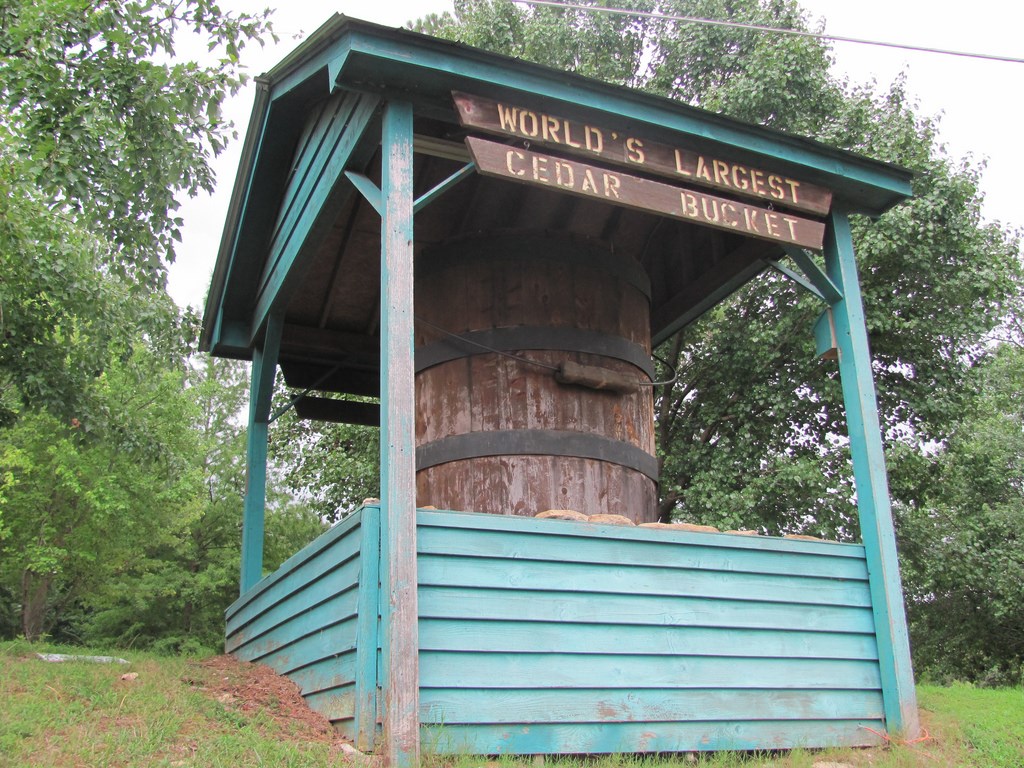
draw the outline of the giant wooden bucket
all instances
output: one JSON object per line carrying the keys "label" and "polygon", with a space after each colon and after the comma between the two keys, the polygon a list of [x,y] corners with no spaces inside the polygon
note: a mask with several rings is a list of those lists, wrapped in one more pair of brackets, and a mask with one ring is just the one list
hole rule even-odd
{"label": "giant wooden bucket", "polygon": [[[443,244],[418,255],[416,278],[417,504],[448,509],[531,516],[546,509],[572,509],[586,514],[619,513],[639,523],[657,519],[657,464],[654,445],[649,278],[637,262],[613,254],[598,244],[550,234],[501,233]],[[569,362],[641,382],[631,392],[613,392],[560,382],[555,372]]]}

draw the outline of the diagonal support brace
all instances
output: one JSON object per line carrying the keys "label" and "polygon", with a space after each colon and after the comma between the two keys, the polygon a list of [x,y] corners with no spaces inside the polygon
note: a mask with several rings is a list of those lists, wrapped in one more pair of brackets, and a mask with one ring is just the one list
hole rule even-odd
{"label": "diagonal support brace", "polygon": [[422,195],[417,198],[414,202],[413,209],[414,214],[418,212],[456,185],[475,172],[476,168],[475,163],[470,162]]}
{"label": "diagonal support brace", "polygon": [[344,171],[345,175],[349,180],[369,203],[379,215],[383,215],[383,198],[381,190],[370,179],[364,175],[349,171]]}
{"label": "diagonal support brace", "polygon": [[796,283],[807,291],[823,301],[827,301],[821,291],[802,275],[778,261],[769,259],[765,261],[770,266]]}
{"label": "diagonal support brace", "polygon": [[787,254],[796,264],[817,290],[817,292],[830,306],[839,302],[843,299],[843,294],[826,272],[819,267],[806,250],[793,246],[783,246]]}

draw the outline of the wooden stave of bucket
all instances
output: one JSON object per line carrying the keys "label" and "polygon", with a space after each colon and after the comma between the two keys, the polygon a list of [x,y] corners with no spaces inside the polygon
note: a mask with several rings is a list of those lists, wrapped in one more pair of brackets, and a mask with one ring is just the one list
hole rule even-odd
{"label": "wooden stave of bucket", "polygon": [[[600,244],[557,235],[516,233],[451,242],[422,254],[416,276],[417,353],[416,420],[418,504],[450,509],[531,516],[548,508],[568,508],[588,514],[621,514],[638,523],[657,520],[657,490],[650,352],[650,290],[638,263],[617,258]],[[630,376],[647,385],[625,394],[556,383],[553,370],[566,360]],[[488,340],[505,354],[498,354],[454,339],[439,329],[465,337]],[[574,349],[536,348],[556,346],[567,341]]]}

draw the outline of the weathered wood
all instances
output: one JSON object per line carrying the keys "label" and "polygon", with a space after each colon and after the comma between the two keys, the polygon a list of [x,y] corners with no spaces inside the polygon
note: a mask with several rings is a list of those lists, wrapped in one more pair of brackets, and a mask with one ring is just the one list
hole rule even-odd
{"label": "weathered wood", "polygon": [[340,568],[333,571],[326,577],[300,593],[294,594],[231,635],[226,645],[226,650],[231,653],[244,651],[247,656],[257,655],[266,649],[275,649],[302,636],[309,631],[308,627],[318,627],[356,616],[357,605],[353,570],[358,570],[358,561],[355,568]]}
{"label": "weathered wood", "polygon": [[[435,350],[417,374],[417,499],[421,505],[530,516],[549,508],[570,508],[590,514],[617,513],[641,522],[656,517],[653,399],[650,378],[649,304],[641,286],[629,279],[634,265],[617,263],[604,245],[530,233],[517,245],[514,233],[448,244],[424,253],[417,275],[417,295],[432,298],[418,304],[417,350]],[[628,391],[612,392],[560,384],[555,375],[569,366],[584,371],[602,370],[610,378],[634,383]],[[468,339],[499,342],[502,354],[469,343]],[[593,261],[581,257],[584,250],[595,253]],[[454,340],[439,328],[465,337]],[[588,351],[573,349],[574,340]],[[526,258],[511,258],[518,249]],[[572,256],[562,261],[563,249]]]}
{"label": "weathered wood", "polygon": [[296,413],[299,418],[336,423],[369,426],[379,426],[380,420],[380,409],[378,404],[325,398],[306,395],[295,402]]}
{"label": "weathered wood", "polygon": [[721,190],[752,199],[822,215],[829,211],[832,195],[829,189],[776,172],[696,151],[692,149],[660,143],[621,128],[615,129],[574,120],[521,106],[496,101],[482,97],[455,92],[453,96],[462,125],[499,135],[512,137],[582,155],[599,158],[611,163]]}
{"label": "weathered wood", "polygon": [[[576,653],[537,654],[421,652],[421,685],[425,688],[441,688],[483,690],[586,690],[599,688],[679,690],[692,689],[732,690],[761,689],[881,690],[878,664],[874,661],[819,659],[780,659],[673,655],[650,657],[635,655],[587,653],[578,647]],[[568,637],[565,645],[576,647]]]}
{"label": "weathered wood", "polygon": [[851,582],[824,577],[735,573],[724,579],[720,572],[706,568],[678,569],[638,566],[609,569],[606,564],[573,563],[564,561],[515,560],[493,557],[459,557],[448,554],[430,555],[421,552],[419,572],[420,585],[462,584],[497,589],[513,585],[520,589],[550,589],[550,585],[557,584],[559,590],[585,593],[671,595],[749,601],[791,602],[812,605],[838,605],[870,608],[871,600],[863,582]]}
{"label": "weathered wood", "polygon": [[691,189],[667,184],[589,164],[467,136],[466,142],[480,173],[558,192],[562,192],[632,209],[656,213],[771,242],[795,244],[814,249],[822,248],[825,224],[785,212],[755,206]]}
{"label": "weathered wood", "polygon": [[773,720],[882,718],[882,701],[879,691],[787,690],[782,691],[677,689],[645,688],[639,683],[627,688],[613,688],[600,685],[586,689],[554,690],[501,690],[474,688],[464,689],[425,689],[421,695],[421,720],[425,723],[447,724],[482,723],[617,723],[644,722],[654,727],[663,722],[723,720],[759,720],[770,712]]}
{"label": "weathered wood", "polygon": [[566,651],[566,638],[571,636],[576,652],[611,654],[718,656],[756,658],[826,658],[877,661],[877,647],[873,634],[824,633],[805,630],[776,631],[765,629],[746,629],[741,633],[729,628],[674,626],[638,626],[616,625],[614,632],[609,632],[607,626],[595,623],[497,621],[490,619],[470,619],[458,620],[422,618],[420,622],[420,650],[521,653],[553,653]]}
{"label": "weathered wood", "polygon": [[413,110],[408,103],[392,101],[385,106],[383,124],[382,192],[384,209],[381,219],[381,438],[381,609],[384,740],[388,765],[402,767],[419,765],[416,550],[415,475],[413,272]]}
{"label": "weathered wood", "polygon": [[363,533],[360,561],[362,568],[360,575],[357,612],[359,617],[356,644],[356,700],[351,737],[359,749],[365,752],[374,749],[377,732],[379,673],[378,658],[380,602],[380,546],[381,536],[379,507],[365,506],[357,513],[361,516]]}
{"label": "weathered wood", "polygon": [[876,734],[883,726],[880,720],[855,719],[851,720],[810,720],[783,722],[771,720],[749,721],[709,721],[665,723],[654,725],[645,722],[603,724],[598,727],[587,724],[521,724],[512,728],[507,724],[449,724],[424,727],[423,743],[434,751],[461,754],[589,754],[641,752],[664,753],[695,751],[785,749],[801,747],[842,746],[874,746],[882,743],[882,738]]}
{"label": "weathered wood", "polygon": [[705,599],[695,597],[643,596],[603,595],[598,598],[557,591],[557,585],[542,593],[532,590],[477,588],[458,586],[424,586],[420,592],[421,612],[423,617],[463,619],[487,615],[496,620],[587,622],[599,614],[602,622],[611,625],[651,625],[674,624],[690,626],[745,628],[768,628],[782,631],[797,627],[826,632],[866,633],[874,631],[871,609],[840,606],[815,606]]}
{"label": "weathered wood", "polygon": [[618,567],[635,565],[671,569],[699,569],[714,572],[793,575],[867,581],[863,546],[807,542],[766,537],[742,537],[733,535],[638,529],[623,530],[610,537],[593,525],[541,520],[523,521],[420,511],[419,552],[425,554],[449,554],[466,557],[502,557],[528,561],[605,564]]}

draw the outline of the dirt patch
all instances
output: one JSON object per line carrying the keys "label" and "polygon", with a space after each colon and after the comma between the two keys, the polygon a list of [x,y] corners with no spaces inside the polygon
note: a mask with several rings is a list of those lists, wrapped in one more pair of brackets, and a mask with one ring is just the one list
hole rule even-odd
{"label": "dirt patch", "polygon": [[242,662],[226,654],[189,664],[189,673],[184,681],[230,709],[248,716],[260,714],[270,718],[288,734],[299,740],[329,743],[339,746],[348,742],[335,731],[326,717],[310,709],[303,699],[297,686],[285,677],[278,675],[266,665]]}

